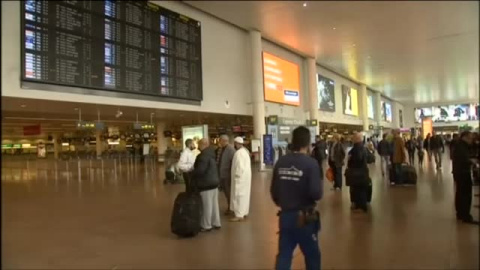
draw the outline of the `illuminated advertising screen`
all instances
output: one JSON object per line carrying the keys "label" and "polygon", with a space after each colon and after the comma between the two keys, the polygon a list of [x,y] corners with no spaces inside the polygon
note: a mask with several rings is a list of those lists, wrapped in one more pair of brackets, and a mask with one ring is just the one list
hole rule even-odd
{"label": "illuminated advertising screen", "polygon": [[426,107],[424,108],[416,108],[415,111],[415,119],[417,123],[421,123],[423,118],[427,117],[431,117],[433,115],[431,107]]}
{"label": "illuminated advertising screen", "polygon": [[432,108],[432,121],[435,122],[445,122],[450,121],[453,115],[454,110],[452,111],[449,107],[445,106],[438,106]]}
{"label": "illuminated advertising screen", "polygon": [[329,111],[334,112],[335,110],[335,104],[334,81],[328,78],[324,77],[319,74],[317,74],[317,92],[319,104],[319,109],[325,111]]}
{"label": "illuminated advertising screen", "polygon": [[348,115],[358,116],[358,94],[356,89],[348,87],[349,86],[342,85],[342,97],[344,113]]}
{"label": "illuminated advertising screen", "polygon": [[385,121],[388,122],[392,122],[392,108],[390,103],[385,102],[384,105],[385,103]]}
{"label": "illuminated advertising screen", "polygon": [[300,93],[299,66],[291,62],[287,61],[268,53],[263,52],[263,61],[264,83],[264,96],[266,101],[289,105],[298,106],[300,105]]}
{"label": "illuminated advertising screen", "polygon": [[368,116],[369,119],[374,119],[374,106],[373,95],[369,93],[367,97]]}
{"label": "illuminated advertising screen", "polygon": [[381,117],[380,119],[384,121],[385,119],[385,103],[382,99],[381,104]]}

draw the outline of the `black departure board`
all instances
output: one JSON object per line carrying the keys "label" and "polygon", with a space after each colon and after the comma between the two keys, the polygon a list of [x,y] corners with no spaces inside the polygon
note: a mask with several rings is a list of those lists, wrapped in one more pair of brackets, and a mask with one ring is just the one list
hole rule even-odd
{"label": "black departure board", "polygon": [[59,85],[79,87],[198,101],[202,101],[201,26],[200,22],[146,1],[115,1],[111,0],[97,1],[75,1],[71,0],[55,1],[28,0],[22,2],[22,80]]}

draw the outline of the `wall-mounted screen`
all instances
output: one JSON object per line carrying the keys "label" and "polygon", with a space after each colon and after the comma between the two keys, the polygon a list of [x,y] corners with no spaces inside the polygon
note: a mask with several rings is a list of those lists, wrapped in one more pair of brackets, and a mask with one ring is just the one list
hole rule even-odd
{"label": "wall-mounted screen", "polygon": [[438,106],[432,108],[432,121],[435,122],[445,122],[450,121],[452,116],[453,116],[452,112],[449,107],[445,106]]}
{"label": "wall-mounted screen", "polygon": [[385,121],[385,103],[382,99],[381,104],[381,118],[379,118],[383,121]]}
{"label": "wall-mounted screen", "polygon": [[358,93],[356,89],[348,87],[349,86],[342,85],[342,97],[344,113],[348,115],[358,116]]}
{"label": "wall-mounted screen", "polygon": [[317,74],[317,92],[319,104],[319,109],[325,111],[329,111],[334,112],[335,110],[335,85],[334,81],[328,78],[324,77],[319,74]]}
{"label": "wall-mounted screen", "polygon": [[392,107],[390,103],[385,102],[384,105],[385,103],[385,121],[388,122],[392,122],[393,119],[392,114]]}
{"label": "wall-mounted screen", "polygon": [[264,96],[266,101],[296,106],[300,106],[300,79],[299,66],[296,64],[282,59],[269,53],[263,52],[263,61],[264,83]]}
{"label": "wall-mounted screen", "polygon": [[423,118],[427,117],[431,117],[432,115],[432,109],[431,107],[427,107],[425,108],[416,108],[415,111],[415,119],[417,123],[421,123]]}
{"label": "wall-mounted screen", "polygon": [[455,105],[444,106],[446,105],[439,106],[418,108],[415,109],[415,120],[417,123],[421,123],[422,119],[426,117],[432,117],[432,122],[469,121],[475,121],[479,120],[478,111],[478,104],[459,104]]}
{"label": "wall-mounted screen", "polygon": [[367,100],[368,114],[368,118],[370,119],[374,119],[374,99],[373,94],[369,93],[368,92]]}
{"label": "wall-mounted screen", "polygon": [[203,97],[202,86],[201,29],[200,22],[146,1],[42,1],[28,0],[21,1],[22,61],[22,80],[35,82],[154,96],[169,98],[201,101]]}

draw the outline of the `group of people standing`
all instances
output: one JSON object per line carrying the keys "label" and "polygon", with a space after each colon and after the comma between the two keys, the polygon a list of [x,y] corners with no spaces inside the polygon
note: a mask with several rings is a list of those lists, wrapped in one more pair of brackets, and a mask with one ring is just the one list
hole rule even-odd
{"label": "group of people standing", "polygon": [[230,217],[230,221],[235,222],[242,221],[247,217],[249,213],[251,182],[251,163],[249,151],[244,146],[244,140],[240,137],[234,138],[234,146],[230,146],[228,135],[221,136],[218,148],[211,146],[209,140],[205,138],[198,141],[198,146],[199,154],[195,155],[194,151],[196,147],[193,139],[187,139],[185,143],[185,147],[181,154],[177,167],[182,170],[187,192],[199,192],[202,200],[202,207],[201,230],[207,232],[213,229],[220,229],[221,227],[218,193],[219,188],[224,192],[227,200],[227,207],[225,214]]}

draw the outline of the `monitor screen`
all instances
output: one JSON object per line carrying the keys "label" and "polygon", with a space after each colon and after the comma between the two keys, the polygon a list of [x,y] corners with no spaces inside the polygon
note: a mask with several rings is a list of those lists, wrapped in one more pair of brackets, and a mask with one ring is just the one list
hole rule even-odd
{"label": "monitor screen", "polygon": [[438,106],[432,108],[432,121],[435,122],[446,122],[451,120],[451,111],[449,107],[445,106]]}
{"label": "monitor screen", "polygon": [[318,108],[323,111],[329,111],[334,112],[335,110],[335,85],[334,81],[328,78],[324,77],[319,74],[317,74],[317,89],[318,101],[319,103]]}
{"label": "monitor screen", "polygon": [[392,122],[392,108],[390,103],[385,102],[385,121],[388,122]]}
{"label": "monitor screen", "polygon": [[265,101],[273,102],[287,105],[300,106],[300,79],[299,66],[296,64],[282,59],[266,52],[263,52],[263,61],[264,83],[264,95]]}
{"label": "monitor screen", "polygon": [[349,86],[342,85],[342,97],[344,113],[348,115],[358,116],[358,94],[356,89],[348,87]]}
{"label": "monitor screen", "polygon": [[368,114],[368,118],[370,119],[374,119],[374,103],[373,99],[374,99],[372,94],[368,94],[367,100]]}

